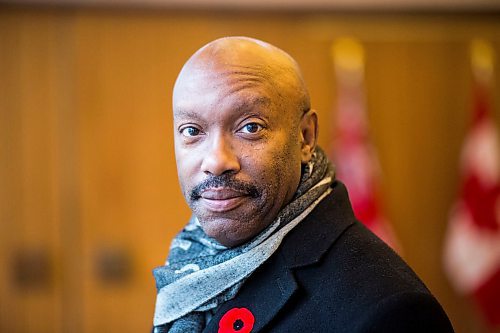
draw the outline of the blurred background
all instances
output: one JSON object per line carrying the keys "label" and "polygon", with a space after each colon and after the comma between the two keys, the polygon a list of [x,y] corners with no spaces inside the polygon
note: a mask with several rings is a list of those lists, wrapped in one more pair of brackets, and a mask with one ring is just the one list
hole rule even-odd
{"label": "blurred background", "polygon": [[[320,120],[320,145],[334,153],[341,92],[332,46],[340,38],[351,37],[363,48],[362,81],[357,85],[370,139],[378,160],[378,200],[401,255],[421,277],[446,310],[457,332],[500,332],[488,323],[472,298],[454,288],[444,268],[443,254],[451,210],[461,192],[460,154],[473,117],[475,80],[471,67],[470,44],[475,37],[487,40],[493,53],[500,54],[500,1],[402,1],[311,1],[275,0],[235,1],[95,0],[90,2],[54,1],[16,1],[0,4],[0,332],[147,332],[151,327],[156,292],[151,270],[165,261],[170,241],[190,216],[178,187],[172,137],[171,90],[177,74],[188,57],[206,42],[227,35],[246,35],[269,41],[290,53],[300,63]],[[490,116],[497,130],[500,126],[499,67],[491,68]],[[500,300],[500,288],[489,293]]]}

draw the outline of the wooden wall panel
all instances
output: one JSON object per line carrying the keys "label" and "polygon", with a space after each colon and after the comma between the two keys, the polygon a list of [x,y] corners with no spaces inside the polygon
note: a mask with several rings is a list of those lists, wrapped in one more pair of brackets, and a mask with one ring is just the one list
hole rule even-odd
{"label": "wooden wall panel", "polygon": [[61,252],[59,214],[58,210],[57,148],[57,75],[55,71],[57,60],[57,17],[50,15],[38,15],[30,13],[23,13],[14,17],[1,16],[1,83],[2,96],[0,103],[1,122],[0,129],[2,146],[1,163],[2,194],[0,272],[1,280],[0,332],[59,332],[61,327],[61,281],[59,257]]}
{"label": "wooden wall panel", "polygon": [[[130,332],[147,331],[151,324],[155,293],[151,269],[164,261],[170,241],[190,215],[178,188],[172,139],[171,88],[184,61],[199,47],[212,39],[226,35],[249,35],[269,41],[289,51],[301,65],[320,119],[320,145],[329,147],[335,101],[335,85],[329,50],[331,43],[336,37],[348,35],[360,38],[367,52],[366,76],[367,104],[373,138],[378,150],[382,167],[386,209],[402,244],[405,257],[445,306],[458,332],[486,332],[467,300],[454,293],[441,269],[441,247],[449,209],[457,188],[458,155],[465,132],[470,104],[470,76],[468,66],[467,44],[472,37],[481,36],[491,39],[500,53],[500,20],[492,16],[384,15],[337,15],[325,13],[267,13],[146,11],[91,9],[38,10],[27,8],[0,7],[0,209],[0,332]],[[11,261],[17,250],[32,247],[46,247],[56,270],[51,287],[41,294],[16,289],[11,277]],[[495,90],[497,124],[500,117],[498,109],[499,92]]]}
{"label": "wooden wall panel", "polygon": [[[170,26],[132,17],[90,15],[84,14],[77,19],[78,89],[79,131],[81,135],[81,167],[83,243],[85,272],[84,285],[85,332],[107,331],[134,332],[142,331],[151,325],[155,294],[154,283],[151,273],[152,268],[163,263],[168,249],[168,240],[177,232],[181,222],[187,218],[188,212],[176,183],[176,171],[170,134],[172,125],[168,109],[170,88],[166,80],[173,80],[177,69],[171,67],[172,47],[162,36],[169,35]],[[131,270],[127,279],[115,282],[102,276],[98,263],[107,254],[113,260],[125,255]]]}

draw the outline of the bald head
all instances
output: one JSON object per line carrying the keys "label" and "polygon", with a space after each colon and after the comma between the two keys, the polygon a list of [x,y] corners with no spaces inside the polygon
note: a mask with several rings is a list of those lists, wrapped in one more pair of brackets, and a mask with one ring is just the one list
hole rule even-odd
{"label": "bald head", "polygon": [[212,41],[201,48],[186,62],[178,77],[174,89],[174,108],[177,101],[177,92],[192,82],[192,77],[204,73],[207,78],[214,75],[219,78],[230,75],[237,74],[252,76],[254,81],[267,84],[275,90],[277,99],[272,102],[281,107],[285,101],[293,104],[291,110],[282,111],[296,111],[298,115],[310,110],[310,98],[299,67],[295,60],[286,52],[268,43],[256,39],[245,37],[225,37]]}

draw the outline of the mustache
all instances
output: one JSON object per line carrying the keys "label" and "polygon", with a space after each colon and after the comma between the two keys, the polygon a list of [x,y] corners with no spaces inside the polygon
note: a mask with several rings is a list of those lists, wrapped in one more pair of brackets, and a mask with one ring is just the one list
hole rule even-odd
{"label": "mustache", "polygon": [[211,176],[198,184],[190,191],[190,199],[194,201],[201,198],[201,193],[206,190],[212,188],[217,188],[221,187],[230,189],[235,191],[244,193],[254,198],[259,196],[260,192],[257,187],[252,184],[248,182],[235,179],[232,175],[225,174],[218,176]]}

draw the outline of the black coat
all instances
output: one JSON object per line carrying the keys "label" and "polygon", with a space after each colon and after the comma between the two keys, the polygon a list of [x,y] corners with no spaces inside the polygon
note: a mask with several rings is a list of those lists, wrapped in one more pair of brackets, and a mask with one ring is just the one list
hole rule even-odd
{"label": "black coat", "polygon": [[399,256],[355,219],[344,185],[336,181],[332,187],[333,191],[293,230],[287,235],[280,247],[269,260],[251,275],[235,298],[221,305],[203,332],[218,332],[220,318],[229,310],[235,308],[246,308],[252,312],[255,322],[251,332],[305,332],[309,333],[334,332],[454,332],[450,322],[440,305],[417,276]]}

